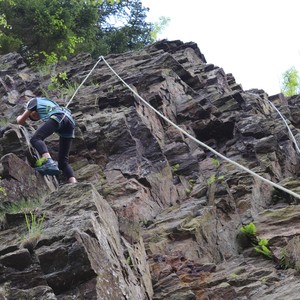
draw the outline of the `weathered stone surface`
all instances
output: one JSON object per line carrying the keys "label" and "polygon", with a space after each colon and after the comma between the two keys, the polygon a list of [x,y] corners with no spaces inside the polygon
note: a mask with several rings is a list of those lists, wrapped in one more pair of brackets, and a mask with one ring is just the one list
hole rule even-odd
{"label": "weathered stone surface", "polygon": [[[25,130],[15,125],[15,118],[23,109],[23,105],[29,97],[40,96],[50,82],[51,75],[36,73],[26,65],[20,55],[12,53],[0,57],[1,70],[0,89],[1,102],[0,147],[0,185],[6,193],[0,191],[0,298],[9,299],[107,299],[111,300],[172,299],[238,299],[298,299],[299,279],[296,272],[299,262],[298,198],[281,191],[216,156],[160,117],[117,79],[102,60],[82,87],[70,105],[77,123],[76,137],[71,150],[70,160],[80,184],[58,186],[56,179],[43,178],[32,169],[34,159],[26,141],[37,125],[31,122]],[[299,194],[299,156],[284,124],[268,100],[281,109],[298,141],[299,131],[298,96],[287,98],[280,94],[269,97],[263,90],[256,89],[244,91],[231,74],[212,64],[208,64],[196,44],[163,40],[140,51],[108,56],[106,60],[131,87],[156,110],[189,134],[222,154],[258,174]],[[46,212],[42,234],[27,251],[22,238],[27,232],[22,210],[12,213],[6,211],[9,203],[17,203],[23,200],[39,199],[41,203],[33,212],[39,215]],[[241,247],[237,238],[241,225],[255,222],[258,237],[267,239],[275,259],[268,260],[250,247]],[[66,71],[70,82],[80,84],[96,62],[87,54],[82,54],[56,66],[57,73]],[[63,105],[68,102],[70,95],[57,90],[48,92],[50,97]],[[56,158],[59,140],[54,134],[47,141],[51,154]],[[286,265],[278,264],[285,257]]]}
{"label": "weathered stone surface", "polygon": [[14,153],[10,153],[3,156],[0,160],[0,175],[1,181],[0,185],[3,189],[0,193],[0,206],[1,206],[13,203],[16,204],[22,200],[40,200],[44,195],[50,191],[54,191],[55,187],[53,183],[49,180],[36,173],[33,168],[18,157]]}
{"label": "weathered stone surface", "polygon": [[20,249],[20,250],[13,252],[11,252],[7,254],[0,257],[0,263],[7,267],[13,268],[19,270],[23,270],[31,264],[31,257],[29,251],[26,249]]}

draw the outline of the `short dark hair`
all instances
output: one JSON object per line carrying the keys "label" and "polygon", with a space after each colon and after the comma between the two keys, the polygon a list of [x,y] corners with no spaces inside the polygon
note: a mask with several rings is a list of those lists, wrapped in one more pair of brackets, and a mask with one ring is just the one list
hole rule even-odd
{"label": "short dark hair", "polygon": [[32,98],[32,99],[28,101],[26,108],[28,110],[33,111],[37,111],[37,100],[36,98]]}

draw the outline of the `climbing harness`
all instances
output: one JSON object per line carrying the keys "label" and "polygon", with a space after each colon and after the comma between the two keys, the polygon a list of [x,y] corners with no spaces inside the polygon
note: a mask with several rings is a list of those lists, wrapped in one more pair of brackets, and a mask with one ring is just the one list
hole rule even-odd
{"label": "climbing harness", "polygon": [[[174,127],[183,134],[204,148],[215,154],[215,155],[232,164],[253,176],[272,186],[289,194],[299,199],[300,199],[300,195],[282,186],[267,179],[238,163],[228,158],[215,150],[204,143],[200,141],[184,130],[177,125],[166,117],[153,107],[145,100],[133,89],[124,81],[108,63],[103,56],[100,56],[98,60],[82,82],[75,91],[71,98],[67,104],[66,107],[72,102],[76,94],[80,88],[88,78],[101,60],[102,60],[117,78],[137,97],[147,106],[168,123]],[[284,120],[286,124],[287,125],[286,121]],[[298,146],[297,149],[298,152]],[[290,130],[289,131],[291,134]]]}

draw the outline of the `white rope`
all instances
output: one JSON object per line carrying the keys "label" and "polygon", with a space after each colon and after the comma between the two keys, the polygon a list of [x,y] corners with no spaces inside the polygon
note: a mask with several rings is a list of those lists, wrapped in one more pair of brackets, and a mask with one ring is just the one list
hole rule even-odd
{"label": "white rope", "polygon": [[32,147],[32,146],[29,139],[29,135],[27,130],[23,125],[19,125],[19,128],[25,138],[26,143],[28,147],[29,152],[32,157],[35,157],[33,156],[39,157],[39,155],[36,149]]}
{"label": "white rope", "polygon": [[215,150],[204,143],[198,140],[167,118],[157,110],[153,107],[145,100],[125,82],[114,70],[106,61],[102,55],[97,63],[102,59],[108,67],[126,87],[132,91],[143,103],[151,109],[163,119],[174,127],[188,137],[201,146],[207,149],[219,157],[241,169],[245,171],[255,177],[271,185],[276,188],[281,190],[299,199],[300,199],[300,195],[290,190],[285,188],[280,185],[273,182],[259,175],[247,168],[232,160],[221,154]]}
{"label": "white rope", "polygon": [[[107,62],[103,56],[100,56],[98,60],[90,71],[81,83],[77,88],[69,101],[65,107],[68,107],[81,87],[91,74],[101,60],[103,60],[108,67],[125,86],[130,90],[147,106],[157,114],[163,119],[185,135],[201,146],[207,149],[219,157],[241,169],[245,171],[255,177],[273,186],[274,187],[279,189],[299,199],[300,199],[300,195],[273,182],[259,175],[247,168],[232,160],[221,154],[215,150],[204,143],[200,141],[188,133],[170,120],[153,107],[125,82],[115,71]],[[285,119],[274,105],[269,101],[272,107],[277,111],[287,127],[295,145],[297,149],[298,153],[300,153],[300,150],[294,137]]]}
{"label": "white rope", "polygon": [[103,56],[101,56],[90,71],[81,83],[77,88],[69,101],[65,107],[67,108],[72,101],[75,96],[76,95],[78,91],[81,87],[91,74],[96,67],[98,63],[102,60]]}
{"label": "white rope", "polygon": [[280,112],[273,103],[269,100],[268,101],[272,107],[279,115],[285,124],[287,128],[291,138],[292,138],[294,144],[298,153],[299,154],[300,154],[300,150],[298,146],[297,142],[288,124],[286,121],[286,120]]}

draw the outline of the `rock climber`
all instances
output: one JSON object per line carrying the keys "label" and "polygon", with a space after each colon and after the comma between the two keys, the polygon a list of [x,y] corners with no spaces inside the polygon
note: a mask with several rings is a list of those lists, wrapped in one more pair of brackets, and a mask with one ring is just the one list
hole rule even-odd
{"label": "rock climber", "polygon": [[[44,122],[35,132],[30,140],[30,142],[42,158],[46,158],[42,166],[35,168],[40,174],[55,176],[59,174],[61,170],[69,183],[76,183],[77,181],[72,168],[69,163],[69,153],[72,142],[75,136],[75,122],[69,109],[59,106],[56,102],[49,99],[36,97],[29,100],[26,105],[26,109],[23,114],[18,116],[16,120],[18,124],[23,125],[28,118],[33,121],[43,120]],[[59,143],[58,164],[53,160],[44,141],[48,137],[55,132],[60,136]]]}

